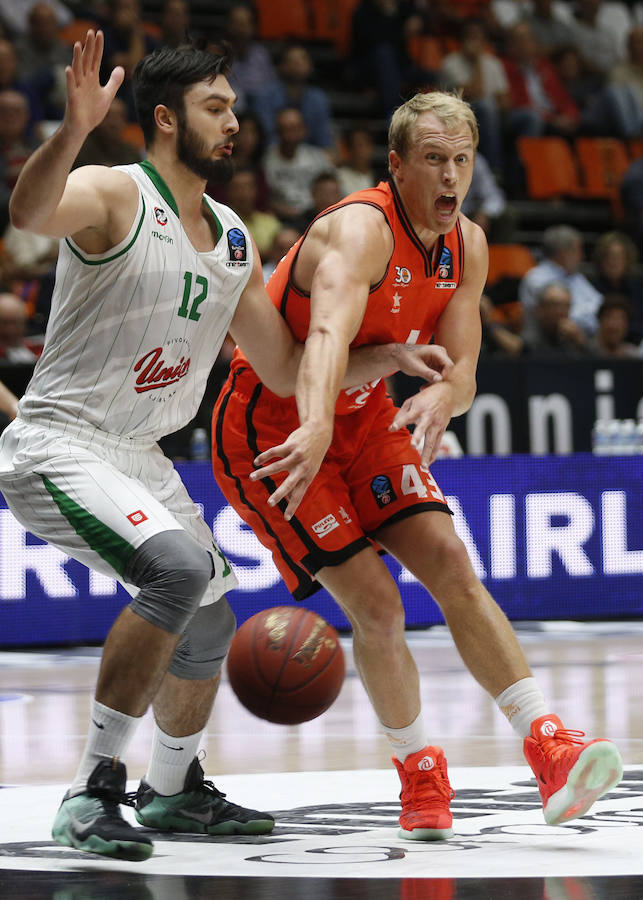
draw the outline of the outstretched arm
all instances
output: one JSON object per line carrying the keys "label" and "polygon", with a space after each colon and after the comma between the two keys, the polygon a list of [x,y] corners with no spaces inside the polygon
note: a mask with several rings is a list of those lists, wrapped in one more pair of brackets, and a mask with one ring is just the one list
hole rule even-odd
{"label": "outstretched arm", "polygon": [[[107,229],[110,216],[109,200],[102,188],[103,177],[97,175],[111,171],[102,167],[79,169],[70,176],[71,167],[86,137],[103,119],[123,79],[123,69],[114,69],[106,86],[100,86],[99,72],[103,49],[103,34],[89,30],[83,46],[78,42],[74,45],[72,63],[66,69],[67,102],[64,119],[58,131],[34,152],[21,171],[10,200],[11,222],[18,228],[56,237],[78,233],[85,229]],[[109,183],[128,178],[121,173],[106,176]]]}

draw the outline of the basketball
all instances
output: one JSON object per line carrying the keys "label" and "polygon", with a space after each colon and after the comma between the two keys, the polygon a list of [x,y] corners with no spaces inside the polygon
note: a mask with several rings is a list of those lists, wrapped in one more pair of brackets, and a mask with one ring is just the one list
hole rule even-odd
{"label": "basketball", "polygon": [[315,718],[329,708],[339,694],[345,674],[344,655],[335,629],[320,616],[304,607],[272,607],[254,615],[241,625],[232,640],[227,659],[227,672],[232,689],[242,704],[256,716],[277,724],[298,724]]}

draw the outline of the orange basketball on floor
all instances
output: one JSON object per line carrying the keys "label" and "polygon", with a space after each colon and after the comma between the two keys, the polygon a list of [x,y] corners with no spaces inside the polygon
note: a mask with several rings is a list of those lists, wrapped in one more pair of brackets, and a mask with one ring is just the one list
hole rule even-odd
{"label": "orange basketball on floor", "polygon": [[243,623],[232,640],[227,659],[227,668],[230,684],[241,703],[256,716],[278,724],[297,724],[313,719],[328,709],[338,695],[343,682],[345,671],[344,655],[335,629],[320,616],[304,607],[271,607],[256,614]]}

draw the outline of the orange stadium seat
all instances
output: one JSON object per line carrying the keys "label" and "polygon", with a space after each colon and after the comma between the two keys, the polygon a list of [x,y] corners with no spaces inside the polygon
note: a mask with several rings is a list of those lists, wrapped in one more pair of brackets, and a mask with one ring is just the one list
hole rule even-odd
{"label": "orange stadium seat", "polygon": [[521,278],[529,269],[536,265],[536,259],[528,248],[521,244],[489,244],[489,269],[487,279],[487,285],[493,285],[503,277]]}
{"label": "orange stadium seat", "polygon": [[81,19],[77,19],[63,27],[59,33],[60,39],[72,46],[77,41],[83,42],[89,29],[97,30],[98,25],[95,21]]}
{"label": "orange stadium seat", "polygon": [[259,34],[262,39],[267,40],[289,37],[294,37],[304,39],[308,37],[313,16],[310,0],[257,0],[256,6],[258,17]]}
{"label": "orange stadium seat", "polygon": [[144,149],[145,144],[142,129],[138,123],[128,123],[123,129],[120,136],[122,140],[134,145],[140,149]]}
{"label": "orange stadium seat", "polygon": [[586,197],[611,200],[613,212],[618,218],[622,218],[622,208],[620,198],[620,186],[622,178],[630,163],[630,159],[624,142],[615,138],[576,138],[575,147],[583,179],[583,189]]}
{"label": "orange stadium seat", "polygon": [[583,192],[579,179],[579,173],[576,160],[568,141],[559,137],[523,137],[518,138],[517,145],[519,156],[525,168],[528,194],[531,199],[550,199],[582,196]]}
{"label": "orange stadium seat", "polygon": [[309,34],[309,38],[316,38],[332,42],[341,56],[346,55],[349,49],[352,15],[359,0],[311,0],[314,12],[314,33]]}

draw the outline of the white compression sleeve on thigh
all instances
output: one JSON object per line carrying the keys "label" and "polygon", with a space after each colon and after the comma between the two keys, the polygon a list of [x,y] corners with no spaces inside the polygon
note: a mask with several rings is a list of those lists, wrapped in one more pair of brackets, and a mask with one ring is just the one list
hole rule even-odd
{"label": "white compression sleeve on thigh", "polygon": [[70,796],[84,792],[91,772],[101,760],[116,757],[122,760],[141,718],[130,716],[112,709],[100,703],[94,698],[91,705],[90,722],[86,746],[70,791]]}
{"label": "white compression sleeve on thigh", "polygon": [[381,725],[398,761],[403,763],[407,756],[424,748],[428,744],[422,713],[420,713],[416,719],[409,725],[403,728],[391,728],[382,724]]}
{"label": "white compression sleeve on thigh", "polygon": [[168,796],[182,792],[188,769],[197,753],[199,745],[204,729],[192,735],[177,737],[170,736],[163,732],[155,721],[153,735],[152,752],[145,779],[146,783],[161,795]]}
{"label": "white compression sleeve on thigh", "polygon": [[494,699],[496,703],[509,722],[516,733],[523,739],[529,735],[531,724],[534,720],[548,712],[543,695],[533,677],[529,677],[520,680],[509,687]]}

